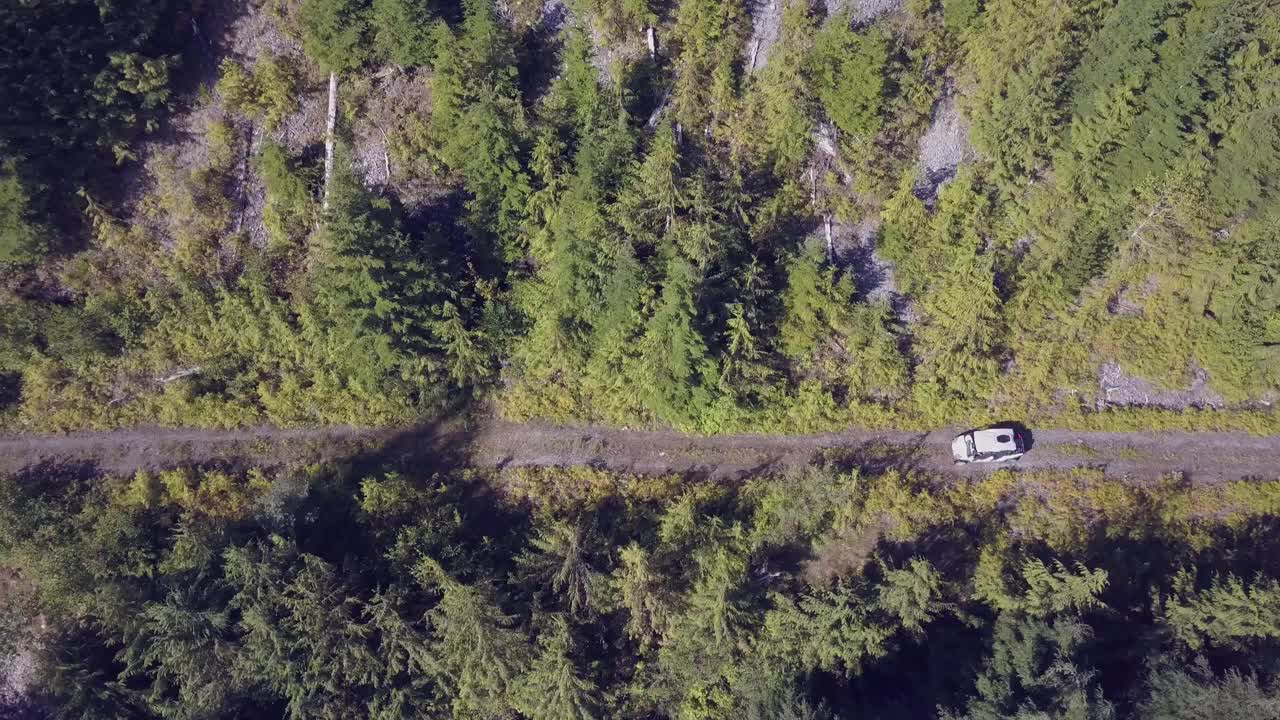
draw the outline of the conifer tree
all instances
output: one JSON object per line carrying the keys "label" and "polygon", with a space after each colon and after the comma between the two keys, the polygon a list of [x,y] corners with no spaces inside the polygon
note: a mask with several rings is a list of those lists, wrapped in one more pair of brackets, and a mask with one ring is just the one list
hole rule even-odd
{"label": "conifer tree", "polygon": [[513,685],[528,666],[530,650],[523,636],[514,629],[514,618],[501,611],[494,591],[483,585],[467,585],[451,577],[432,559],[425,557],[415,571],[419,582],[440,592],[440,602],[426,614],[430,627],[432,668],[452,695],[454,712],[494,714],[511,705]]}
{"label": "conifer tree", "polygon": [[40,226],[34,219],[29,191],[18,175],[17,163],[11,160],[0,166],[0,263],[15,265],[27,264],[41,256],[50,243],[49,230]]}
{"label": "conifer tree", "polygon": [[367,5],[359,0],[303,0],[297,12],[303,35],[303,44],[308,56],[315,60],[325,71],[340,72],[354,69],[369,60],[367,40],[369,25]]}
{"label": "conifer tree", "polygon": [[670,265],[660,298],[639,345],[638,368],[642,374],[642,398],[648,408],[658,417],[666,421],[682,425],[692,425],[699,408],[709,400],[705,374],[711,362],[706,344],[694,322],[698,314],[695,296],[700,275],[692,262],[676,258]]}
{"label": "conifer tree", "polygon": [[441,22],[433,33],[434,56],[432,81],[434,105],[431,124],[441,160],[453,171],[461,175],[472,198],[468,203],[471,231],[478,237],[494,237],[498,242],[487,261],[515,260],[525,252],[517,231],[531,189],[529,179],[522,163],[524,137],[527,127],[518,87],[512,40],[489,0],[466,0],[461,33],[457,37]]}
{"label": "conifer tree", "polygon": [[740,0],[680,0],[675,10],[675,24],[673,40],[678,46],[672,102],[675,119],[692,132],[700,132],[711,120],[716,108],[729,108],[735,93],[740,60],[739,55],[747,32],[748,20]]}
{"label": "conifer tree", "polygon": [[601,586],[604,577],[589,565],[586,531],[580,527],[564,521],[553,521],[543,526],[532,540],[533,550],[522,555],[519,562],[538,586],[549,586],[555,597],[573,616],[588,615],[598,609]]}
{"label": "conifer tree", "polygon": [[773,599],[774,606],[765,618],[764,652],[798,671],[815,669],[852,676],[861,673],[864,664],[888,653],[888,643],[895,631],[893,627],[877,621],[872,614],[872,604],[858,594],[854,585],[840,582],[830,589],[807,593],[797,600],[776,595]]}
{"label": "conifer tree", "polygon": [[779,332],[781,351],[803,372],[817,372],[823,379],[842,386],[844,391],[856,398],[892,397],[905,389],[908,373],[906,358],[901,354],[891,331],[888,307],[855,304],[852,280],[848,275],[838,278],[833,267],[820,268],[821,253],[815,248],[788,263],[787,285],[782,298],[784,312]]}
{"label": "conifer tree", "polygon": [[1230,669],[1217,678],[1204,662],[1199,662],[1188,670],[1170,668],[1153,672],[1149,681],[1150,696],[1134,715],[1141,720],[1212,720],[1221,716],[1228,708],[1231,715],[1242,720],[1263,720],[1280,715],[1280,700],[1273,685],[1261,681],[1253,674]]}
{"label": "conifer tree", "polygon": [[817,95],[827,115],[840,131],[851,138],[866,138],[880,129],[885,90],[885,73],[889,55],[888,40],[880,30],[873,29],[860,33],[851,30],[850,10],[845,10],[832,17],[818,35],[811,62]]}
{"label": "conifer tree", "polygon": [[1183,569],[1173,579],[1173,592],[1164,605],[1163,620],[1175,636],[1193,650],[1199,650],[1207,644],[1219,646],[1237,646],[1251,641],[1280,639],[1280,584],[1266,579],[1248,585],[1236,576],[1214,577],[1208,587],[1197,590],[1193,572]]}
{"label": "conifer tree", "polygon": [[127,643],[121,653],[125,668],[123,677],[143,677],[149,681],[148,703],[165,717],[192,718],[213,715],[228,710],[236,691],[228,676],[232,653],[238,648],[232,638],[230,610],[217,601],[221,598],[201,598],[208,588],[194,588],[188,592],[173,592],[161,602],[148,603],[128,634]]}
{"label": "conifer tree", "polygon": [[423,65],[429,62],[432,56],[432,25],[426,0],[373,0],[370,15],[370,22],[375,50],[378,55],[400,66],[409,67]]}
{"label": "conifer tree", "polygon": [[629,636],[639,644],[642,649],[650,647],[663,635],[670,620],[679,609],[678,597],[665,586],[665,581],[654,565],[654,558],[641,546],[634,542],[619,550],[619,564],[611,579],[623,611],[627,613],[626,629]]}
{"label": "conifer tree", "polygon": [[[761,114],[762,131],[759,137],[748,137],[747,143],[762,143],[777,175],[785,177],[796,172],[808,158],[811,142],[814,109],[814,101],[809,89],[812,84],[807,60],[812,49],[815,26],[809,3],[802,0],[785,2],[782,15],[780,34],[770,53],[767,64],[754,80],[744,100],[750,111]],[[756,127],[749,130],[754,134]]]}
{"label": "conifer tree", "polygon": [[589,679],[583,677],[575,665],[572,653],[572,641],[568,624],[562,616],[551,616],[548,627],[538,637],[539,652],[526,673],[519,678],[515,692],[516,705],[523,715],[533,720],[589,720],[599,717],[600,698],[597,689]]}
{"label": "conifer tree", "polygon": [[[939,398],[988,398],[994,390],[1000,367],[1000,301],[995,291],[991,256],[968,249],[959,249],[952,265],[938,283],[921,301],[925,322],[917,334],[922,362],[917,374],[922,382],[919,391]],[[970,236],[966,239],[969,247],[976,248],[977,238]]]}
{"label": "conifer tree", "polygon": [[[1098,597],[1108,582],[1105,570],[1092,570],[1081,565],[1069,570],[1061,561],[1049,564],[1033,558],[1023,561],[1017,590],[1010,589],[999,568],[978,569],[980,590],[1001,610],[994,623],[990,656],[975,686],[977,691],[961,714],[944,716],[953,720],[995,720],[1009,716],[1096,720],[1110,720],[1115,717],[1113,706],[1103,697],[1095,673],[1080,662],[1093,637],[1091,627],[1082,620],[1081,614],[1100,605]],[[995,556],[984,554],[983,562],[1001,564]]]}

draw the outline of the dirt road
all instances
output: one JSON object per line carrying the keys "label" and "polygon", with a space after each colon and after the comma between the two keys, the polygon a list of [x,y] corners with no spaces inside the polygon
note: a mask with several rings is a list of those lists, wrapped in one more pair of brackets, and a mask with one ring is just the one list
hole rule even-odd
{"label": "dirt road", "polygon": [[[809,436],[773,436],[737,435],[703,438],[664,432],[643,432],[595,428],[576,429],[543,426],[498,424],[484,427],[471,436],[471,456],[477,464],[488,466],[594,465],[638,472],[687,472],[728,477],[804,464],[826,450],[848,451],[874,465],[901,463],[936,472],[972,476],[992,471],[992,465],[954,466],[950,454],[951,428],[928,433],[855,431]],[[1046,430],[1032,432],[1032,450],[1015,465],[1023,469],[1099,466],[1115,477],[1150,478],[1177,471],[1197,482],[1280,477],[1280,436],[1260,437],[1234,433],[1111,433]]]}
{"label": "dirt road", "polygon": [[[280,465],[373,456],[451,454],[483,467],[588,465],[642,473],[673,472],[732,478],[805,464],[827,450],[845,451],[873,465],[901,464],[968,477],[991,471],[989,466],[953,467],[949,454],[950,428],[927,433],[860,431],[801,436],[735,435],[700,437],[667,432],[488,421],[471,428],[448,424],[396,430],[373,430],[343,427],[286,430],[267,428],[226,431],[149,429],[50,436],[0,436],[0,472],[12,472],[40,462],[82,462],[115,474],[187,464]],[[1233,433],[1111,433],[1041,430],[1032,432],[1032,450],[1016,465],[1021,468],[1101,467],[1114,477],[1149,478],[1176,471],[1197,482],[1280,477],[1280,436],[1259,437]]]}

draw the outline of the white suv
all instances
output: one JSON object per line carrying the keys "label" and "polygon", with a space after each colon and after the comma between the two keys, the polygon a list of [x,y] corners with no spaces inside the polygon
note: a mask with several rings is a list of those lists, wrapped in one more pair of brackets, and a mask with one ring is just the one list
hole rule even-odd
{"label": "white suv", "polygon": [[1000,462],[1017,460],[1026,452],[1024,437],[1013,427],[995,427],[970,431],[957,436],[952,443],[953,456],[957,464],[979,462]]}

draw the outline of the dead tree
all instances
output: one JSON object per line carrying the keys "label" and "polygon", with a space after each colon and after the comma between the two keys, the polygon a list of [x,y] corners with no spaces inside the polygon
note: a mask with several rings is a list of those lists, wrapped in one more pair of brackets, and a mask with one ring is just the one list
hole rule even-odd
{"label": "dead tree", "polygon": [[830,213],[824,214],[824,222],[827,256],[828,262],[834,262],[834,250],[833,237],[832,218]]}
{"label": "dead tree", "polygon": [[335,134],[337,115],[337,75],[335,71],[330,71],[329,82],[328,107],[326,129],[324,181],[322,206],[325,211],[329,208],[331,185],[334,161],[334,154]]}

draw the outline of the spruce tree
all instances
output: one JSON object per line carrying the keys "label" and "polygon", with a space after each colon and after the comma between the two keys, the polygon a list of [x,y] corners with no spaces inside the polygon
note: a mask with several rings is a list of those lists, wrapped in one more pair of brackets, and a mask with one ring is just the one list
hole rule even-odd
{"label": "spruce tree", "polygon": [[531,720],[591,720],[598,717],[601,703],[598,690],[590,680],[582,676],[575,664],[569,626],[562,616],[551,616],[548,627],[539,634],[538,641],[539,653],[532,661],[527,672],[520,677],[514,692],[516,707]]}

